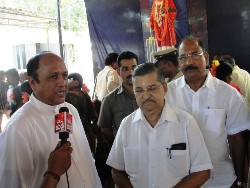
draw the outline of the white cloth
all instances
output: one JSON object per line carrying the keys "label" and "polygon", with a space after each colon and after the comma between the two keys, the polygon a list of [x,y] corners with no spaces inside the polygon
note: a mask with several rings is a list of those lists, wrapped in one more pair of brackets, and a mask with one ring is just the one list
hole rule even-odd
{"label": "white cloth", "polygon": [[246,99],[248,103],[249,107],[250,105],[250,74],[246,71],[242,69],[240,69],[236,64],[233,69],[232,75],[232,79],[231,83],[236,84],[240,89],[242,94]]}
{"label": "white cloth", "polygon": [[187,85],[183,76],[178,79],[171,82],[168,85],[167,101],[174,106],[176,106],[192,114],[196,120],[201,130],[213,164],[213,169],[211,175],[210,180],[206,183],[207,187],[230,187],[236,178],[232,161],[229,155],[229,149],[226,136],[235,134],[250,128],[250,112],[245,101],[239,92],[234,88],[224,82],[212,77],[210,73],[208,72],[207,78],[203,86],[199,90],[195,92]]}
{"label": "white cloth", "polygon": [[[54,132],[54,115],[58,113],[60,107],[64,106],[68,107],[70,113],[73,117],[73,133],[69,135],[69,141],[71,142],[73,150],[72,157],[72,164],[68,171],[70,187],[75,188],[79,187],[84,188],[99,188],[101,185],[88,144],[77,110],[70,104],[66,102],[56,106],[51,106],[43,103],[38,100],[32,95],[29,101],[12,116],[5,128],[0,137],[0,188],[37,188],[42,183],[43,175],[47,169],[48,165],[48,158],[50,153],[56,146],[59,140],[59,135]],[[57,188],[67,188],[66,174],[63,174],[58,184]]]}
{"label": "white cloth", "polygon": [[[141,109],[139,109],[123,119],[117,134],[109,156],[107,160],[107,164],[118,170],[124,171],[128,174],[133,187],[138,188],[149,188],[153,187],[164,188],[171,188],[179,182],[190,173],[211,169],[212,165],[203,139],[197,124],[193,117],[188,113],[174,107],[170,106],[166,103],[161,116],[156,126],[152,128],[145,118]],[[171,150],[171,159],[168,148],[177,143],[186,143],[186,150]]]}
{"label": "white cloth", "polygon": [[100,101],[108,94],[112,91],[117,87],[119,86],[119,77],[117,71],[115,70],[110,66],[105,66],[103,70],[98,73],[97,78],[95,92],[97,96]]}

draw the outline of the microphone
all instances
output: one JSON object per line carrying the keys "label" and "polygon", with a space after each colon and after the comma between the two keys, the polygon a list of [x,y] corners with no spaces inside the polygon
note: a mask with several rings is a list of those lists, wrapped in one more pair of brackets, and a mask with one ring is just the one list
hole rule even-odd
{"label": "microphone", "polygon": [[66,142],[69,137],[69,133],[72,133],[72,116],[73,115],[69,114],[69,109],[66,107],[61,107],[59,110],[59,114],[55,115],[55,132],[59,132],[59,138],[61,141],[61,146]]}

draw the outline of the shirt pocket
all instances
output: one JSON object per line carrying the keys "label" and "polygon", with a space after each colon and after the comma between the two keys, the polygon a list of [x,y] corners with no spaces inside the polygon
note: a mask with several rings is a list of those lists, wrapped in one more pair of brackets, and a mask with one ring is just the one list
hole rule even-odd
{"label": "shirt pocket", "polygon": [[220,134],[223,129],[224,126],[225,128],[225,124],[226,118],[225,109],[205,109],[204,111],[205,125],[205,129],[214,133]]}
{"label": "shirt pocket", "polygon": [[168,151],[166,151],[165,163],[166,170],[166,174],[169,174],[171,177],[178,178],[187,176],[189,173],[189,158],[188,156],[189,150],[171,150],[171,153],[169,153],[169,149]]}
{"label": "shirt pocket", "polygon": [[124,155],[125,169],[129,176],[135,176],[139,170],[139,146],[125,146],[124,149]]}

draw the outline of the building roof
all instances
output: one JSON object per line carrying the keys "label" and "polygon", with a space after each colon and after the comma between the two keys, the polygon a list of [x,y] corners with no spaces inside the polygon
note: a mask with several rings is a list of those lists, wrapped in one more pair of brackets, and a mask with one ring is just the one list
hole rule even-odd
{"label": "building roof", "polygon": [[53,24],[56,22],[56,18],[46,17],[46,16],[31,12],[24,11],[20,9],[15,9],[4,7],[0,7],[0,25],[9,25],[23,27],[29,27],[42,28],[46,27],[51,24]]}

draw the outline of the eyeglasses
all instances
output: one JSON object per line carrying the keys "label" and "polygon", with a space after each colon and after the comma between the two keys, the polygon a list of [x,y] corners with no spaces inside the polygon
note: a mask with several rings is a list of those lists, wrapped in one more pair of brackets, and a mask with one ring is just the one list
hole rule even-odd
{"label": "eyeglasses", "polygon": [[160,86],[162,86],[162,84],[158,84],[160,85],[153,85],[149,86],[146,88],[145,89],[141,88],[135,88],[134,92],[135,92],[136,95],[140,95],[144,94],[144,91],[146,91],[150,93],[155,93]]}
{"label": "eyeglasses", "polygon": [[191,57],[192,60],[199,60],[200,58],[204,53],[205,52],[198,53],[194,52],[194,53],[182,55],[182,56],[178,58],[181,64],[182,63],[186,63],[187,62],[189,57]]}

